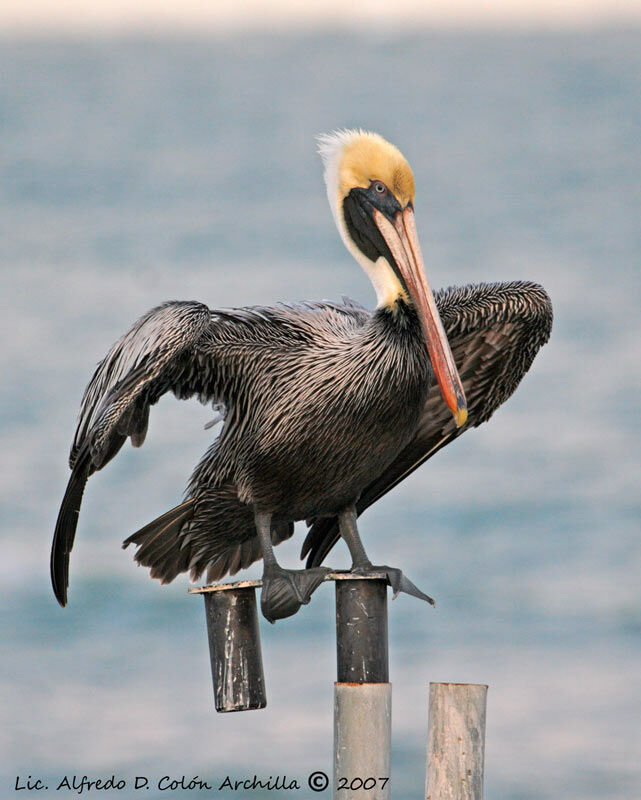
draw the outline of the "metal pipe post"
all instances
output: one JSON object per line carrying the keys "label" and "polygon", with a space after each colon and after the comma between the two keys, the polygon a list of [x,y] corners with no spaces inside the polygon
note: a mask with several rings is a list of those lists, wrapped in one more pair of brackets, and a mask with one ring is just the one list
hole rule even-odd
{"label": "metal pipe post", "polygon": [[330,578],[336,580],[337,658],[337,681],[335,685],[334,720],[334,777],[333,800],[390,800],[391,710],[391,685],[389,681],[387,601],[387,580],[385,575],[364,578],[348,574],[334,573]]}
{"label": "metal pipe post", "polygon": [[258,581],[244,581],[235,583],[192,589],[190,593],[202,593],[204,597],[216,711],[221,712],[241,711],[265,708],[266,697],[255,591],[256,586],[263,585]]}
{"label": "metal pipe post", "polygon": [[355,579],[341,573],[335,573],[336,600],[337,648],[337,678],[338,682],[357,683],[387,683],[389,679],[387,598],[387,579]]}
{"label": "metal pipe post", "polygon": [[483,800],[483,782],[487,685],[438,683],[430,683],[427,757],[426,800]]}

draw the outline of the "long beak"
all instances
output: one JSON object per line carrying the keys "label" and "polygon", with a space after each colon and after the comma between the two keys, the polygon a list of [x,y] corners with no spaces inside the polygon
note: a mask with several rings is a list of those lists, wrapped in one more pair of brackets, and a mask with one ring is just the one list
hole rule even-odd
{"label": "long beak", "polygon": [[408,207],[398,212],[393,225],[379,210],[374,209],[374,220],[387,244],[419,313],[432,366],[443,397],[454,417],[458,428],[467,421],[467,405],[462,385],[446,335],[430,288],[426,279],[423,261],[417,234],[413,210]]}

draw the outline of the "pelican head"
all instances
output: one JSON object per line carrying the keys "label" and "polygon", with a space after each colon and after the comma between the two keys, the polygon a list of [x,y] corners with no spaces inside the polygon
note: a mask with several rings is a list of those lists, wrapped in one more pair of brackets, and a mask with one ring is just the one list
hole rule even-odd
{"label": "pelican head", "polygon": [[416,229],[413,206],[415,193],[413,173],[407,161],[398,149],[377,134],[360,130],[344,130],[319,137],[319,150],[324,163],[324,173],[329,202],[340,234],[347,248],[369,276],[376,291],[379,306],[397,310],[399,302],[415,304],[422,324],[429,356],[444,399],[454,416],[458,427],[467,420],[466,400],[455,363],[426,277]]}

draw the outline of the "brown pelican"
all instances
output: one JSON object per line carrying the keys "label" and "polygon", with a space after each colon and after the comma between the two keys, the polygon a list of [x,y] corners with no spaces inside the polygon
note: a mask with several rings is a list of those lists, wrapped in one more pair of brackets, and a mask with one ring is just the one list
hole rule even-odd
{"label": "brown pelican", "polygon": [[[264,559],[262,611],[269,620],[290,616],[308,601],[327,570],[319,565],[340,536],[346,541],[356,571],[384,570],[393,588],[429,600],[397,568],[371,565],[357,531],[357,516],[442,447],[469,428],[481,424],[511,395],[551,331],[552,313],[549,297],[541,287],[526,281],[450,288],[433,296],[426,279],[414,221],[414,178],[402,153],[375,133],[343,131],[320,138],[329,202],[342,239],[375,287],[378,303],[372,312],[348,300],[218,310],[196,302],[168,302],[148,312],[113,346],[97,368],[85,391],[70,456],[71,475],[56,524],[51,557],[53,591],[62,606],[67,601],[69,559],[86,479],[115,456],[128,436],[137,448],[145,439],[150,407],[168,390],[181,399],[195,396],[224,410],[224,426],[191,476],[185,501],[124,540],[137,546],[135,559],[165,584],[187,570],[195,581],[204,571],[210,582]],[[307,570],[287,570],[278,565],[273,546],[292,536],[296,520],[312,521],[301,557],[309,554]]]}

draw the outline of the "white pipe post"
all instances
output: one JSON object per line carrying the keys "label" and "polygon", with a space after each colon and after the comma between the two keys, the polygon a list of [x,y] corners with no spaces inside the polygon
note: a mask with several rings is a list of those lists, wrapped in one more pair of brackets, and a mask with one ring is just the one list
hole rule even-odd
{"label": "white pipe post", "polygon": [[474,684],[430,683],[427,757],[426,800],[483,800],[483,783],[487,686]]}
{"label": "white pipe post", "polygon": [[333,794],[334,800],[390,800],[391,706],[391,683],[377,683],[351,684],[336,682],[334,714],[335,725],[334,736],[335,760]]}

